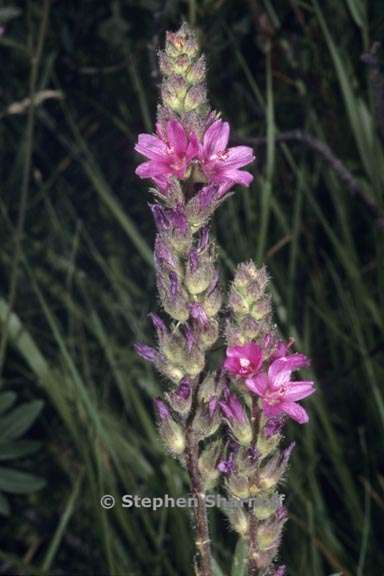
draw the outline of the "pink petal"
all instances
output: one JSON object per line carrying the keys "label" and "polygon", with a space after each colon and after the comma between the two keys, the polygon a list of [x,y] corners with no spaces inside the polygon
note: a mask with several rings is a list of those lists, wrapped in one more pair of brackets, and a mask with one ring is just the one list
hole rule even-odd
{"label": "pink petal", "polygon": [[310,420],[307,413],[302,406],[294,402],[283,402],[280,406],[281,410],[288,414],[291,418],[301,424],[305,424]]}
{"label": "pink petal", "polygon": [[292,401],[297,401],[305,398],[309,396],[315,392],[314,383],[310,381],[295,381],[297,382],[292,382],[288,389],[284,395],[284,400],[291,402]]}
{"label": "pink petal", "polygon": [[244,171],[236,170],[224,170],[219,178],[224,178],[233,182],[241,185],[247,187],[250,185],[253,180],[253,175],[248,172]]}
{"label": "pink petal", "polygon": [[187,137],[184,128],[181,123],[176,120],[170,120],[167,124],[167,130],[168,142],[175,152],[176,155],[180,157],[185,155],[188,143]]}
{"label": "pink petal", "polygon": [[235,373],[237,373],[239,370],[239,362],[237,358],[227,357],[224,363],[224,368],[230,372]]}
{"label": "pink petal", "polygon": [[154,161],[150,160],[141,164],[136,168],[135,173],[141,178],[153,178],[160,175],[164,175],[169,173],[169,167],[164,163]]}
{"label": "pink petal", "polygon": [[188,163],[190,161],[198,155],[199,151],[200,148],[198,139],[196,135],[192,132],[189,137],[189,141],[188,146],[186,152],[186,159]]}
{"label": "pink petal", "polygon": [[272,405],[268,404],[265,400],[262,404],[264,414],[269,417],[274,417],[279,415],[283,412],[282,407],[283,403],[280,403]]}
{"label": "pink petal", "polygon": [[266,373],[262,373],[258,375],[251,378],[246,379],[245,383],[249,390],[254,393],[262,397],[265,393],[268,387],[269,382],[268,381],[268,377]]}
{"label": "pink petal", "polygon": [[252,148],[245,146],[239,146],[230,148],[226,152],[226,157],[224,161],[226,168],[231,169],[237,169],[242,167],[254,161],[255,157]]}
{"label": "pink petal", "polygon": [[227,347],[226,356],[230,358],[240,358],[244,356],[243,351],[243,346],[232,346],[228,348]]}
{"label": "pink petal", "polygon": [[242,357],[245,357],[249,359],[253,364],[258,365],[261,363],[262,356],[262,352],[260,347],[255,343],[253,342],[249,342],[251,343],[246,344],[239,348],[242,348]]}
{"label": "pink petal", "polygon": [[283,385],[289,382],[292,370],[288,361],[286,357],[276,359],[272,364],[271,364],[268,371],[268,375],[273,389],[278,389]]}
{"label": "pink petal", "polygon": [[205,158],[209,158],[213,155],[222,152],[226,149],[228,142],[229,138],[230,128],[228,123],[221,120],[217,120],[212,123],[205,133],[203,140],[203,153]]}
{"label": "pink petal", "polygon": [[167,148],[165,143],[159,138],[155,136],[148,134],[140,134],[138,138],[138,142],[135,147],[135,150],[141,154],[153,160],[162,159],[166,156],[167,152]]}

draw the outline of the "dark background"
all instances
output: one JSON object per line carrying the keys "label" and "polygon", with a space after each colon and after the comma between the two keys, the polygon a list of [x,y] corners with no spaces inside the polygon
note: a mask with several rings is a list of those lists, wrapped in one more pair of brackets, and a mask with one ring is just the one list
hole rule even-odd
{"label": "dark background", "polygon": [[[184,17],[198,29],[207,60],[211,103],[232,126],[232,141],[252,144],[256,150],[255,180],[250,190],[240,190],[220,209],[214,223],[224,280],[229,280],[237,263],[250,259],[267,263],[272,279],[277,323],[285,337],[294,336],[298,348],[311,356],[318,392],[307,404],[312,420],[304,429],[291,423],[288,434],[298,440],[285,487],[290,515],[281,554],[292,575],[380,575],[384,573],[383,528],[384,494],[383,435],[384,425],[383,288],[384,82],[380,42],[384,33],[384,2],[356,0],[289,0],[115,1],[8,2],[0,8],[0,58],[2,77],[0,92],[1,175],[0,348],[2,388],[17,393],[13,408],[25,407],[5,421],[19,430],[22,439],[41,443],[13,451],[13,460],[0,442],[0,490],[3,494],[0,534],[0,574],[191,575],[193,547],[187,510],[102,510],[99,501],[101,494],[185,495],[189,488],[179,465],[164,453],[156,429],[151,400],[165,384],[134,355],[133,342],[152,339],[147,313],[158,308],[151,257],[154,229],[148,206],[147,186],[133,174],[139,159],[132,149],[139,133],[152,130],[158,96],[157,50],[163,45],[166,30],[176,30]],[[211,521],[218,575],[240,576],[243,572],[230,569],[236,540],[223,513],[212,510]],[[37,105],[29,107],[31,93]]]}

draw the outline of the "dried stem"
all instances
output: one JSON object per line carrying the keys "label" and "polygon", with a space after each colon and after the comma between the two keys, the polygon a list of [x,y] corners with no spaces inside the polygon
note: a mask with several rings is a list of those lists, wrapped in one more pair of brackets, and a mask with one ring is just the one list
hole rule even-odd
{"label": "dried stem", "polygon": [[[373,197],[362,187],[350,171],[345,165],[334,153],[328,145],[305,131],[298,129],[281,133],[276,136],[276,142],[282,142],[297,141],[302,143],[314,150],[328,163],[338,176],[343,183],[347,186],[352,195],[357,195],[364,202],[371,212],[377,219],[377,223],[381,228],[384,224],[384,213]],[[263,137],[258,138],[250,138],[246,139],[242,138],[242,142],[246,141],[256,147],[266,145],[267,139]]]}
{"label": "dried stem", "polygon": [[198,572],[199,576],[212,576],[211,553],[208,523],[205,500],[205,495],[204,486],[198,466],[198,460],[199,452],[197,440],[191,426],[188,426],[186,433],[186,448],[185,453],[187,470],[190,477],[192,493],[196,503],[194,508],[195,530],[195,542],[198,555]]}

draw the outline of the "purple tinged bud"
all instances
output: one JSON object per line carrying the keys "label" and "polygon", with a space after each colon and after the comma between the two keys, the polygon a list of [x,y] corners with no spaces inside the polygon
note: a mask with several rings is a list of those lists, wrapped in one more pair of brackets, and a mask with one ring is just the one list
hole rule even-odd
{"label": "purple tinged bud", "polygon": [[167,327],[163,321],[158,315],[154,313],[150,313],[149,316],[157,332],[159,340],[165,337],[168,333]]}
{"label": "purple tinged bud", "polygon": [[187,345],[188,354],[189,352],[190,354],[195,346],[196,346],[197,342],[196,336],[194,332],[190,326],[186,325],[184,329],[184,333]]}
{"label": "purple tinged bud", "polygon": [[156,226],[159,232],[163,232],[164,230],[168,230],[170,226],[170,222],[167,216],[165,209],[158,204],[148,204],[151,210],[155,221]]}
{"label": "purple tinged bud", "polygon": [[243,446],[248,446],[251,444],[253,437],[253,433],[251,425],[244,406],[236,395],[231,393],[227,393],[224,401],[220,401],[220,407],[235,438]]}
{"label": "purple tinged bud", "polygon": [[286,568],[283,564],[282,566],[278,567],[273,574],[273,576],[286,576]]}
{"label": "purple tinged bud", "polygon": [[158,360],[159,356],[159,354],[157,350],[152,347],[149,346],[142,343],[137,343],[134,347],[137,354],[145,360],[154,363]]}
{"label": "purple tinged bud", "polygon": [[219,403],[217,398],[215,397],[214,397],[209,400],[208,405],[209,416],[212,418],[215,414]]}
{"label": "purple tinged bud", "polygon": [[188,258],[188,262],[190,269],[191,273],[194,274],[198,268],[199,264],[199,260],[196,249],[192,249],[189,254]]}
{"label": "purple tinged bud", "polygon": [[192,318],[199,324],[204,327],[208,324],[208,317],[203,307],[198,303],[194,303],[190,304],[190,313]]}
{"label": "purple tinged bud", "polygon": [[175,393],[177,397],[183,400],[188,400],[191,394],[191,383],[189,379],[185,378],[184,377],[180,383],[180,384]]}
{"label": "purple tinged bud", "polygon": [[204,187],[198,192],[197,197],[199,207],[201,211],[206,211],[214,203],[218,190],[218,185],[210,185]]}
{"label": "purple tinged bud", "polygon": [[227,459],[220,461],[217,467],[219,471],[223,473],[224,475],[228,475],[232,473],[234,471],[235,467],[234,457],[234,453],[232,450],[229,455]]}
{"label": "purple tinged bud", "polygon": [[246,421],[247,417],[243,406],[238,398],[235,394],[229,393],[225,401],[220,401],[220,406],[222,411],[225,416],[230,422],[234,422],[243,423]]}
{"label": "purple tinged bud", "polygon": [[171,416],[170,411],[167,405],[160,399],[155,399],[154,401],[155,407],[158,417],[160,421],[164,422],[170,419]]}
{"label": "purple tinged bud", "polygon": [[161,268],[165,266],[173,270],[178,267],[178,263],[175,258],[172,252],[167,243],[163,241],[161,237],[157,235],[155,243],[155,259],[156,265]]}
{"label": "purple tinged bud", "polygon": [[278,416],[276,417],[270,417],[267,421],[265,425],[263,430],[265,437],[269,439],[270,438],[275,435],[280,433],[283,426],[285,420],[285,416]]}
{"label": "purple tinged bud", "polygon": [[197,249],[200,253],[206,251],[204,250],[208,247],[209,241],[209,230],[208,226],[205,226],[200,232],[198,241],[197,245]]}
{"label": "purple tinged bud", "polygon": [[172,272],[169,274],[170,286],[170,293],[173,299],[177,297],[179,290],[179,281],[176,273]]}

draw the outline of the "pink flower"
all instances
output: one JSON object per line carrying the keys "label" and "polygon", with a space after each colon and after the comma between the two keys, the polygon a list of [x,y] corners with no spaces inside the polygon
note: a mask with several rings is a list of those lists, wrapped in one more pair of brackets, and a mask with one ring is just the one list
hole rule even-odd
{"label": "pink flower", "polygon": [[136,174],[143,179],[151,178],[157,184],[162,191],[167,189],[171,175],[181,179],[186,177],[191,160],[197,156],[199,148],[198,140],[194,132],[188,135],[181,123],[176,120],[171,120],[167,122],[165,130],[161,130],[157,124],[157,135],[145,134],[140,134],[135,149],[138,152],[150,160],[139,165],[136,170]]}
{"label": "pink flower", "polygon": [[300,424],[307,423],[309,419],[308,415],[304,409],[296,402],[307,397],[315,391],[313,381],[290,381],[292,371],[309,365],[309,360],[304,354],[293,354],[286,357],[281,357],[273,361],[268,370],[246,380],[246,385],[250,391],[258,395],[262,400],[262,406],[266,416],[276,416],[282,413],[285,413]]}
{"label": "pink flower", "polygon": [[236,183],[243,185],[248,187],[254,178],[249,172],[238,170],[255,160],[252,148],[245,146],[239,146],[227,148],[229,138],[230,128],[228,123],[221,120],[215,120],[206,131],[203,138],[203,142],[200,148],[199,157],[203,171],[207,178],[209,183],[220,184],[227,190]]}
{"label": "pink flower", "polygon": [[260,367],[262,362],[262,352],[260,347],[255,343],[251,342],[241,346],[233,346],[228,348],[226,353],[227,357],[224,363],[224,366],[227,371],[244,378],[254,375]]}

